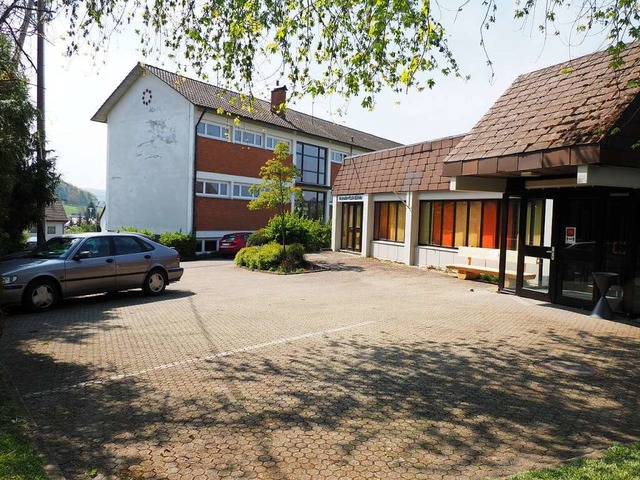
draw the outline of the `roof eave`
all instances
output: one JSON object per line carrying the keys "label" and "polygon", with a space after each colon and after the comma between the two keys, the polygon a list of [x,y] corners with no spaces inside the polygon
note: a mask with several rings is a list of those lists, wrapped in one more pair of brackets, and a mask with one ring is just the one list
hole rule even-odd
{"label": "roof eave", "polygon": [[133,84],[136,81],[144,74],[145,70],[139,62],[138,62],[129,73],[112,93],[92,117],[91,121],[103,123],[107,123],[109,114],[112,109],[119,101]]}

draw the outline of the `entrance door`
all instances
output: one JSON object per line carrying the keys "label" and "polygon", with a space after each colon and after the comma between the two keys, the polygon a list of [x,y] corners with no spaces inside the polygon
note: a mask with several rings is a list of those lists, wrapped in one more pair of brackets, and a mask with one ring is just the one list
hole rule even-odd
{"label": "entrance door", "polygon": [[[557,303],[588,309],[593,308],[597,295],[594,288],[592,272],[597,271],[613,272],[619,274],[619,284],[611,288],[608,295],[610,305],[615,309],[622,307],[623,289],[630,270],[628,263],[627,249],[631,199],[628,193],[594,191],[590,193],[572,194],[564,199],[560,222],[561,230],[558,244],[560,265],[558,275],[559,289]],[[626,298],[631,298],[633,292],[629,291]]]}
{"label": "entrance door", "polygon": [[542,196],[524,198],[521,207],[520,230],[523,234],[520,239],[520,247],[518,251],[518,257],[516,287],[516,293],[519,295],[544,301],[553,301],[555,282],[555,256],[553,223],[555,199]]}
{"label": "entrance door", "polygon": [[342,205],[342,222],[341,249],[349,250],[359,252],[361,251],[361,244],[362,240],[361,236],[363,216],[363,202],[344,202]]}

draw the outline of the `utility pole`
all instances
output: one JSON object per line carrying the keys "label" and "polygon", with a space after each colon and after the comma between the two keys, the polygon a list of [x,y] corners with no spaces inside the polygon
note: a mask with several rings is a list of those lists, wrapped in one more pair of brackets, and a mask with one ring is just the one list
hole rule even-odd
{"label": "utility pole", "polygon": [[[44,66],[45,38],[44,28],[45,20],[45,4],[46,0],[37,0],[37,74],[36,97],[37,119],[37,135],[36,170],[40,172],[44,171],[44,165],[46,161],[45,138],[45,70]],[[36,207],[38,211],[37,232],[37,241],[39,245],[45,241],[45,205],[39,202]]]}

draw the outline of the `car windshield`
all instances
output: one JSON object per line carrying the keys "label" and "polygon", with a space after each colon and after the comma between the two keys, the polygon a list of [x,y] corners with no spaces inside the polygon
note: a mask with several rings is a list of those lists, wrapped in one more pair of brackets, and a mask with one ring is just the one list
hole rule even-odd
{"label": "car windshield", "polygon": [[43,244],[37,247],[29,253],[29,257],[50,259],[63,258],[67,255],[71,248],[79,242],[81,238],[65,237],[56,237],[58,238],[53,238],[47,241]]}

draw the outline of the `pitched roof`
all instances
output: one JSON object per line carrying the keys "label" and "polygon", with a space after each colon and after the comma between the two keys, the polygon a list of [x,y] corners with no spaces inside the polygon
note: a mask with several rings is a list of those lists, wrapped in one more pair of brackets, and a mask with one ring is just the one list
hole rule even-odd
{"label": "pitched roof", "polygon": [[640,76],[640,41],[628,45],[622,56],[625,63],[618,69],[611,68],[609,54],[605,51],[588,55],[560,64],[519,76],[451,153],[446,162],[460,162],[537,152],[557,148],[599,143],[607,136],[640,91],[637,81]]}
{"label": "pitched roof", "polygon": [[443,160],[451,150],[460,140],[463,136],[455,136],[386,150],[369,153],[347,158],[338,173],[332,189],[333,194],[351,194],[420,191],[431,190],[449,190],[449,179],[442,176]]}
{"label": "pitched roof", "polygon": [[254,98],[249,109],[246,101],[241,101],[241,96],[237,93],[152,66],[138,63],[94,115],[91,120],[106,123],[109,112],[137,79],[146,72],[151,73],[179,93],[196,106],[209,109],[215,112],[219,109],[239,117],[266,123],[281,128],[315,136],[370,150],[377,150],[399,146],[399,143],[344,126],[287,108],[284,118],[271,111],[271,102]]}
{"label": "pitched roof", "polygon": [[56,221],[64,222],[68,222],[68,217],[64,209],[62,202],[58,198],[50,205],[45,207],[45,218],[47,221],[51,221],[58,222]]}

